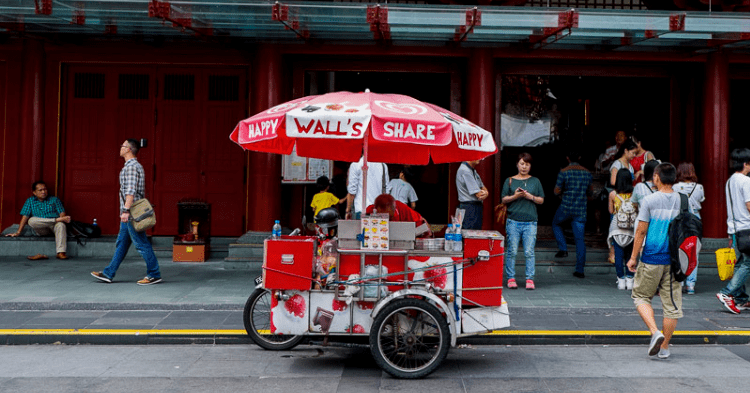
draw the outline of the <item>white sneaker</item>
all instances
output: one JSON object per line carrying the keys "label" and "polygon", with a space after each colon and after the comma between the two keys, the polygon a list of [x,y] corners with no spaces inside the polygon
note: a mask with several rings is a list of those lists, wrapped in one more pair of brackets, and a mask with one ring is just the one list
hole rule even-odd
{"label": "white sneaker", "polygon": [[625,290],[626,288],[626,279],[622,278],[618,278],[617,281],[617,286],[618,290]]}
{"label": "white sneaker", "polygon": [[661,359],[668,359],[671,354],[669,350],[670,349],[666,349],[660,348],[657,357]]}
{"label": "white sneaker", "polygon": [[632,290],[633,288],[634,279],[631,277],[627,277],[625,278],[626,284],[626,289],[628,290]]}
{"label": "white sneaker", "polygon": [[648,352],[648,356],[653,356],[658,354],[660,350],[661,345],[665,339],[664,335],[659,331],[655,332],[657,333],[652,334]]}

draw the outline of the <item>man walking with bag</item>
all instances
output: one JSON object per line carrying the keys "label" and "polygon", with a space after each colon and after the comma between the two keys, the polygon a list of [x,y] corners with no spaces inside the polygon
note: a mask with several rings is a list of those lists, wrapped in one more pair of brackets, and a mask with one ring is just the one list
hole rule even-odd
{"label": "man walking with bag", "polygon": [[162,282],[158,261],[148,240],[145,232],[137,232],[133,226],[129,210],[134,202],[145,197],[145,174],[142,166],[137,160],[136,156],[141,146],[138,140],[128,139],[120,147],[120,156],[126,161],[120,173],[120,228],[117,240],[115,253],[109,265],[102,272],[91,272],[92,276],[104,282],[111,283],[121,263],[128,251],[131,243],[135,243],[136,248],[146,262],[147,272],[146,277],[136,282],[140,285],[149,285]]}
{"label": "man walking with bag", "polygon": [[725,189],[726,193],[728,216],[727,223],[730,242],[730,247],[734,247],[737,251],[738,256],[734,270],[734,275],[725,287],[720,290],[716,295],[719,301],[733,314],[738,314],[742,311],[750,309],[750,304],[745,288],[745,283],[750,276],[750,254],[746,244],[750,230],[750,179],[748,175],[750,171],[750,149],[744,148],[732,151],[730,158],[730,166],[735,172],[727,182]]}
{"label": "man walking with bag", "polygon": [[[632,297],[639,314],[651,333],[651,339],[647,355],[665,359],[670,356],[669,342],[676,328],[678,319],[683,317],[681,284],[672,275],[668,230],[670,224],[681,211],[681,198],[679,193],[673,191],[672,187],[676,180],[676,169],[671,163],[661,163],[656,168],[652,179],[659,191],[642,199],[640,203],[632,254],[627,264],[629,271],[635,272]],[[651,299],[659,293],[663,310],[663,331],[659,331],[655,319]],[[637,261],[641,254],[641,263]]]}

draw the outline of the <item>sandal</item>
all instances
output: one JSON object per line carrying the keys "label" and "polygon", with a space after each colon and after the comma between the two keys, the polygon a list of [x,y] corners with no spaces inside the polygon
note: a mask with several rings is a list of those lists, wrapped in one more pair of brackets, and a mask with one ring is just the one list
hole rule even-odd
{"label": "sandal", "polygon": [[49,258],[46,255],[42,254],[37,254],[35,255],[26,257],[28,258],[26,259],[33,260],[45,260]]}

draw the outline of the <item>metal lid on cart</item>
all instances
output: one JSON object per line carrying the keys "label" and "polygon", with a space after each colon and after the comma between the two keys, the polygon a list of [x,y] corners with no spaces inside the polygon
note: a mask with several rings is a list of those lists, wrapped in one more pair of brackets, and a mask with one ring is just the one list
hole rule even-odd
{"label": "metal lid on cart", "polygon": [[500,232],[492,230],[476,230],[462,229],[461,233],[463,238],[469,238],[484,239],[493,238],[504,239],[503,235]]}

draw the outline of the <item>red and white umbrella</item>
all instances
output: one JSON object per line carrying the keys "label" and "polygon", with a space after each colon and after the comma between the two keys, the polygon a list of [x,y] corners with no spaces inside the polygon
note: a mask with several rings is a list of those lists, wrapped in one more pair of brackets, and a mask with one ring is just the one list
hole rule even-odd
{"label": "red and white umbrella", "polygon": [[[357,162],[364,154],[363,175],[363,189],[367,190],[367,161],[413,165],[427,165],[431,158],[434,163],[445,163],[478,160],[495,153],[498,149],[490,133],[462,117],[440,107],[399,94],[377,94],[367,91],[363,93],[338,92],[300,98],[276,106],[240,122],[231,134],[230,139],[245,149],[260,152],[290,154],[296,149],[297,156],[352,162]],[[363,209],[367,194],[363,193]]]}
{"label": "red and white umbrella", "polygon": [[427,165],[431,158],[434,163],[461,162],[480,159],[495,153],[497,148],[490,133],[460,116],[442,108],[403,95],[391,94],[338,92],[305,97],[278,105],[240,122],[229,138],[247,150],[290,155],[295,147],[298,156],[353,162],[358,161],[364,152],[366,161],[416,165]]}

